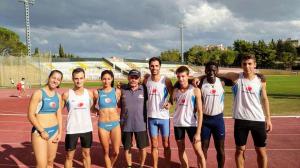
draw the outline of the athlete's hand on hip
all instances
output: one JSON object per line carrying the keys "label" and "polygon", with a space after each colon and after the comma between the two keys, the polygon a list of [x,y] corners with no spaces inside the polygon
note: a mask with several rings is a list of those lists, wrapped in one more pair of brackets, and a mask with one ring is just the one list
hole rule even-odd
{"label": "athlete's hand on hip", "polygon": [[116,87],[116,88],[121,89],[122,83],[119,81],[118,80]]}
{"label": "athlete's hand on hip", "polygon": [[201,138],[199,134],[195,134],[193,140],[193,144],[198,144],[196,143],[201,142]]}
{"label": "athlete's hand on hip", "polygon": [[194,78],[192,81],[192,85],[195,87],[197,87],[200,83],[200,82],[199,78]]}
{"label": "athlete's hand on hip", "polygon": [[165,102],[163,107],[167,110],[169,110],[171,106],[171,103],[169,102]]}
{"label": "athlete's hand on hip", "polygon": [[45,140],[48,140],[49,139],[49,135],[46,131],[42,131],[40,134],[41,138]]}
{"label": "athlete's hand on hip", "polygon": [[61,134],[59,132],[54,139],[51,141],[54,143],[58,143],[61,139]]}
{"label": "athlete's hand on hip", "polygon": [[272,124],[270,119],[266,121],[266,130],[268,133],[272,131]]}

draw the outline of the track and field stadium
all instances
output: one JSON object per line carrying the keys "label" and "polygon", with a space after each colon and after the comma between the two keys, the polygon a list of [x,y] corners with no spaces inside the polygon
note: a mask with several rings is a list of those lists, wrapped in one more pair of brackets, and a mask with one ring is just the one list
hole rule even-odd
{"label": "track and field stadium", "polygon": [[[41,85],[45,84],[49,72],[54,69],[62,70],[64,77],[62,87],[57,91],[62,93],[72,86],[71,79],[72,70],[77,67],[85,68],[87,81],[86,86],[91,89],[97,89],[100,85],[99,77],[102,71],[106,69],[112,69],[115,75],[116,80],[125,81],[127,73],[131,69],[138,69],[142,74],[149,73],[147,61],[135,60],[127,60],[116,58],[86,59],[88,60],[79,59],[59,61],[53,60],[45,56],[43,59],[31,58],[27,58],[23,60],[18,60],[7,57],[1,58],[0,91],[0,167],[35,167],[35,161],[32,149],[30,135],[32,125],[29,122],[27,118],[27,110],[31,94]],[[299,84],[300,78],[297,74],[288,71],[266,70],[257,70],[267,76],[267,88],[270,104],[272,119],[273,131],[268,134],[267,144],[267,148],[269,163],[269,167],[300,167],[300,90]],[[232,95],[230,87],[226,87],[225,106],[225,125],[226,129],[225,148],[226,156],[225,167],[235,167],[234,157],[235,147],[233,135],[233,119],[231,118],[232,100]],[[92,117],[94,130],[93,137],[93,143],[91,151],[92,167],[104,167],[105,165],[101,148],[97,133],[97,119],[94,114]],[[256,167],[256,155],[252,140],[250,137],[247,144],[246,159],[246,167]],[[171,148],[172,152],[171,167],[180,167],[180,163],[177,152],[177,148],[174,136],[173,126],[171,126]],[[64,134],[59,145],[55,161],[55,167],[63,167],[66,153],[64,149]],[[26,79],[26,96],[19,98],[16,88],[10,84],[10,78],[17,82],[23,77]],[[171,78],[174,83],[175,80],[175,71],[179,64],[163,63],[161,73]],[[207,167],[217,167],[217,163],[215,157],[216,154],[212,140],[210,146],[208,153]],[[192,146],[187,141],[186,148],[189,161],[192,167],[196,167],[196,158]],[[196,77],[202,75],[204,71],[204,67],[188,66],[191,72],[191,76]],[[81,167],[83,165],[80,150],[76,151],[73,167]],[[115,167],[121,167],[126,165],[122,147]],[[146,167],[151,167],[152,163],[151,151],[150,146],[147,151]],[[220,67],[220,72],[241,72],[241,68],[224,68]],[[133,166],[137,165],[138,159],[138,149],[134,148],[133,153]],[[159,167],[164,167],[163,152],[159,153]],[[64,109],[63,116],[63,124],[66,120],[66,112]]]}

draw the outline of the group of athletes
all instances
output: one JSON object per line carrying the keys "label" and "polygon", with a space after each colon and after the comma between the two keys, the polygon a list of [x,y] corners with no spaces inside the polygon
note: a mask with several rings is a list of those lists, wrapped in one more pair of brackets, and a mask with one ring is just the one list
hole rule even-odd
{"label": "group of athletes", "polygon": [[206,160],[211,136],[213,136],[217,157],[218,167],[224,167],[225,159],[224,143],[225,137],[225,126],[223,117],[224,103],[224,80],[233,82],[234,100],[233,107],[234,129],[234,136],[236,147],[235,158],[237,167],[244,167],[246,144],[249,131],[251,131],[257,155],[258,167],[267,167],[266,138],[266,133],[272,130],[268,98],[266,91],[266,82],[264,76],[255,73],[256,64],[255,55],[246,55],[242,60],[242,65],[243,72],[239,73],[232,72],[224,74],[218,73],[218,64],[214,62],[207,63],[205,67],[205,75],[190,80],[189,69],[185,66],[180,66],[176,70],[177,83],[173,86],[169,78],[160,74],[161,60],[153,56],[149,61],[149,67],[151,74],[145,75],[142,80],[139,71],[134,69],[128,72],[128,84],[123,84],[114,88],[114,74],[109,70],[104,70],[101,74],[102,88],[92,91],[85,88],[85,71],[81,68],[74,69],[72,73],[73,88],[60,95],[56,92],[63,78],[63,74],[57,70],[51,71],[46,86],[34,92],[31,99],[28,112],[28,117],[33,126],[32,131],[32,144],[38,168],[53,167],[58,145],[62,135],[62,109],[66,106],[68,113],[66,127],[65,146],[66,154],[65,167],[72,168],[77,141],[80,139],[82,150],[83,164],[85,168],[91,167],[90,149],[92,144],[92,133],[93,129],[91,117],[91,113],[96,113],[98,117],[98,133],[103,152],[103,158],[107,168],[113,167],[117,160],[121,143],[123,144],[127,168],[132,166],[131,150],[133,134],[136,141],[136,145],[139,150],[139,165],[143,168],[146,157],[146,149],[149,145],[148,135],[151,141],[151,150],[154,168],[158,168],[159,144],[159,135],[161,136],[166,167],[170,167],[171,156],[170,139],[170,106],[175,105],[173,118],[174,132],[178,150],[178,154],[182,167],[189,167],[188,157],[185,151],[185,134],[187,133],[189,139],[192,144],[198,163],[198,167],[206,167]]}

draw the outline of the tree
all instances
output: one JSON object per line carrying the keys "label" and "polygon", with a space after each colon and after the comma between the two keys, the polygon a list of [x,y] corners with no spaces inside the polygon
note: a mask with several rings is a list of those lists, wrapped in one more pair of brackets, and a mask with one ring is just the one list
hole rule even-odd
{"label": "tree", "polygon": [[294,62],[296,59],[296,55],[290,52],[283,52],[282,55],[282,62],[284,63],[284,67],[287,69],[291,70],[292,66],[293,66]]}
{"label": "tree", "polygon": [[189,50],[184,53],[184,57],[187,63],[189,64],[193,64],[197,65],[196,58],[197,60],[197,53],[199,52],[199,48],[202,46],[196,46],[198,45],[191,47]]}
{"label": "tree", "polygon": [[211,56],[205,48],[199,45],[196,45],[192,47],[186,52],[185,53],[185,59],[188,61],[186,62],[192,64],[197,65],[203,65],[208,62],[209,62],[211,58],[209,57]]}
{"label": "tree", "polygon": [[188,51],[184,53],[185,59],[187,63],[197,65],[201,65],[202,63],[201,58],[204,54],[206,52],[204,47],[203,47],[199,45],[194,45],[196,46],[191,47]]}
{"label": "tree", "polygon": [[273,50],[276,50],[276,45],[277,45],[275,41],[273,40],[275,39],[272,39],[269,44],[269,48]]}
{"label": "tree", "polygon": [[218,49],[218,48],[214,48],[212,49],[207,51],[208,56],[210,59],[210,60],[215,62],[220,63],[220,59],[222,54],[221,50]]}
{"label": "tree", "polygon": [[69,53],[65,54],[65,57],[68,58],[75,58],[75,56],[73,54]]}
{"label": "tree", "polygon": [[241,64],[241,60],[244,55],[250,53],[254,52],[253,51],[252,45],[253,46],[250,42],[243,40],[236,40],[233,45],[234,51],[238,52],[237,53],[236,58],[234,64],[234,65],[239,66]]}
{"label": "tree", "polygon": [[269,49],[267,45],[264,41],[265,40],[259,40],[258,43],[254,42],[252,44],[252,48],[254,53],[256,57],[257,66],[260,67],[264,67],[265,65],[265,61],[268,57],[269,52],[268,51]]}
{"label": "tree", "polygon": [[39,49],[37,48],[35,48],[34,53],[34,55],[38,55],[39,53]]}
{"label": "tree", "polygon": [[237,53],[235,51],[231,50],[228,49],[228,50],[222,52],[220,59],[220,64],[225,66],[232,65],[234,62],[236,58]]}
{"label": "tree", "polygon": [[21,52],[22,53],[27,53],[27,49],[26,45],[21,42],[19,36],[14,32],[6,28],[2,27],[0,27],[0,54],[7,54],[19,56]]}
{"label": "tree", "polygon": [[200,65],[205,65],[206,63],[210,61],[210,57],[208,53],[209,52],[203,51],[201,52],[199,52],[197,58],[198,56],[199,62],[202,64]]}
{"label": "tree", "polygon": [[284,49],[284,43],[280,38],[277,42],[276,49],[276,60],[281,61],[283,55]]}
{"label": "tree", "polygon": [[60,58],[64,58],[65,56],[64,50],[61,44],[59,44],[59,56]]}
{"label": "tree", "polygon": [[272,68],[274,66],[276,58],[276,50],[271,49],[267,49],[266,53],[265,54],[264,56],[263,54],[262,61],[263,62],[261,62],[263,66],[262,67]]}
{"label": "tree", "polygon": [[291,41],[286,41],[283,43],[283,47],[285,52],[289,52],[295,55],[297,55],[297,50],[295,46],[293,45]]}
{"label": "tree", "polygon": [[300,46],[299,46],[296,48],[297,52],[297,56],[300,57]]}
{"label": "tree", "polygon": [[181,59],[179,50],[175,49],[171,49],[173,50],[169,50],[162,52],[161,51],[160,59],[163,61],[178,62],[180,62]]}
{"label": "tree", "polygon": [[297,58],[297,48],[293,45],[291,41],[286,41],[278,40],[276,50],[276,60],[283,63],[285,68],[287,69],[291,69],[293,65]]}

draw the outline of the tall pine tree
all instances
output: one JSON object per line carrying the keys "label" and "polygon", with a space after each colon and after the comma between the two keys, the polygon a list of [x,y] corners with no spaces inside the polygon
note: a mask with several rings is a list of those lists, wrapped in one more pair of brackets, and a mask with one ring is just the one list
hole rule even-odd
{"label": "tall pine tree", "polygon": [[59,56],[60,58],[64,58],[65,56],[64,50],[61,44],[59,44]]}

